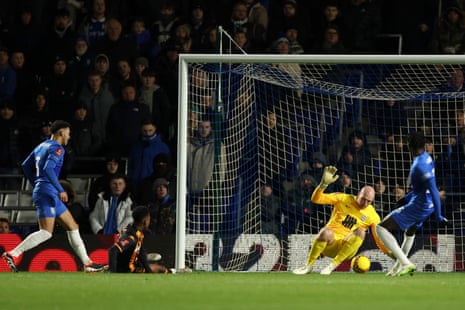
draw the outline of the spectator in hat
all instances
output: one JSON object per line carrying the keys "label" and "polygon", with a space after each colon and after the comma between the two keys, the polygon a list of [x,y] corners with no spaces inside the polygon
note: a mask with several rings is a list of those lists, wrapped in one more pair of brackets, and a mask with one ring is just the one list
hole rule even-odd
{"label": "spectator in hat", "polygon": [[229,33],[233,35],[240,30],[247,33],[251,46],[256,50],[262,50],[266,48],[267,32],[264,26],[258,23],[255,23],[249,20],[248,19],[248,9],[246,4],[241,1],[237,1],[234,5],[232,10],[231,17],[224,25],[224,29]]}
{"label": "spectator in hat", "polygon": [[[314,24],[315,34],[315,43],[319,42],[323,42],[325,39],[325,33],[328,27],[335,27],[341,30],[344,28],[343,20],[341,14],[340,5],[338,1],[334,0],[330,0],[325,2],[319,14],[317,19]],[[339,33],[340,40],[342,41],[344,36],[342,33]]]}
{"label": "spectator in hat", "polygon": [[144,120],[140,127],[140,136],[138,141],[134,143],[129,154],[128,161],[128,178],[133,186],[137,187],[143,179],[153,173],[153,159],[159,154],[163,153],[170,154],[170,150],[166,144],[162,141],[161,137],[158,133],[156,124],[150,120]]}
{"label": "spectator in hat", "polygon": [[69,12],[70,19],[71,23],[71,27],[74,31],[78,27],[77,22],[81,20],[83,15],[86,10],[86,2],[88,1],[82,0],[58,0],[57,6],[58,10],[63,8],[68,10]]}
{"label": "spectator in hat", "polygon": [[351,0],[349,1],[344,1],[341,10],[344,14],[343,15],[344,42],[349,50],[355,53],[372,53],[375,49],[376,36],[380,33],[382,24],[381,22],[380,5],[380,1],[360,0]]}
{"label": "spectator in hat", "polygon": [[78,100],[85,103],[88,109],[89,119],[91,123],[92,131],[95,137],[94,142],[95,155],[102,155],[106,139],[106,125],[111,106],[116,102],[111,91],[109,90],[108,85],[104,84],[103,79],[100,73],[96,71],[92,71],[88,76],[86,84],[81,91],[78,97]]}
{"label": "spectator in hat", "polygon": [[244,30],[240,29],[235,32],[233,36],[233,41],[234,39],[235,44],[232,44],[231,49],[231,53],[237,53],[241,54],[246,53],[251,53],[253,52],[253,48],[249,39],[246,32]]}
{"label": "spectator in hat", "polygon": [[68,59],[72,56],[77,37],[77,33],[71,28],[72,22],[69,10],[62,8],[55,11],[52,28],[47,31],[45,35],[45,38],[42,42],[41,50],[46,51],[54,51],[49,55],[52,57],[44,62],[45,67],[43,67],[44,72],[53,64],[56,62],[55,55],[60,55],[64,59]]}
{"label": "spectator in hat", "polygon": [[299,30],[297,26],[293,25],[289,25],[289,26],[285,28],[285,36],[287,39],[289,43],[289,54],[304,54],[305,52],[303,46],[301,42],[301,35],[299,35]]}
{"label": "spectator in hat", "polygon": [[145,57],[141,56],[137,58],[136,59],[133,65],[133,68],[136,75],[136,80],[137,86],[139,89],[142,85],[142,72],[146,69],[150,67],[149,62],[149,60]]}
{"label": "spectator in hat", "polygon": [[81,35],[77,37],[73,50],[73,53],[68,60],[68,67],[71,72],[77,81],[77,92],[79,92],[85,84],[87,80],[88,75],[93,68],[94,64],[94,56],[90,51],[88,47],[88,42],[84,36]]}
{"label": "spectator in hat", "polygon": [[242,0],[242,2],[246,4],[248,11],[248,21],[249,21],[254,24],[261,25],[267,32],[268,28],[269,20],[268,11],[261,2],[260,0]]}
{"label": "spectator in hat", "polygon": [[316,152],[312,155],[310,168],[311,174],[315,180],[319,180],[323,174],[324,167],[328,164],[327,158],[325,154],[321,152]]}
{"label": "spectator in hat", "polygon": [[78,101],[74,108],[74,112],[73,117],[70,123],[72,132],[73,138],[70,142],[72,148],[77,156],[93,156],[97,153],[97,149],[101,146],[103,142],[98,140],[100,137],[94,133],[91,120],[88,111],[88,107],[86,103],[82,101]]}
{"label": "spectator in hat", "polygon": [[105,36],[95,44],[95,55],[104,54],[108,57],[110,66],[109,67],[110,73],[117,74],[117,62],[123,59],[129,62],[129,64],[133,64],[135,60],[139,55],[135,41],[123,35],[123,28],[121,22],[115,18],[109,18],[105,25]]}
{"label": "spectator in hat", "polygon": [[[44,136],[42,130],[43,124],[51,124],[52,116],[49,110],[48,103],[48,94],[43,90],[38,90],[28,99],[32,102],[24,114],[19,117],[20,143],[21,154],[19,158],[25,158],[33,149],[37,145],[44,141]],[[48,132],[47,139],[50,133]]]}
{"label": "spectator in hat", "polygon": [[214,22],[212,20],[209,16],[206,7],[199,1],[194,1],[190,11],[189,21],[188,21],[191,29],[192,47],[192,52],[204,52],[203,47],[206,43],[208,41],[209,31],[212,26],[214,26]]}
{"label": "spectator in hat", "polygon": [[323,38],[317,39],[311,51],[316,54],[346,54],[350,52],[345,46],[341,39],[340,34],[340,30],[338,26],[334,25],[328,25],[324,30],[323,34]]}
{"label": "spectator in hat", "polygon": [[144,205],[153,200],[153,194],[152,196],[154,180],[162,178],[169,182],[169,193],[174,197],[176,197],[176,170],[172,163],[170,154],[166,153],[160,153],[154,157],[153,162],[153,170],[152,174],[144,178],[134,190],[136,203]]}
{"label": "spectator in hat", "polygon": [[354,186],[352,178],[350,174],[346,171],[340,171],[340,175],[335,185],[334,191],[343,193],[348,194],[356,195],[358,191]]}
{"label": "spectator in hat", "polygon": [[462,10],[455,6],[449,6],[441,15],[436,25],[434,26],[431,43],[431,52],[435,54],[465,54],[465,18]]}
{"label": "spectator in hat", "polygon": [[134,144],[139,141],[141,130],[141,125],[144,121],[152,119],[148,107],[137,100],[137,94],[135,85],[131,84],[127,84],[123,86],[121,93],[121,99],[116,103],[111,106],[108,117],[106,128],[106,138],[109,151],[120,154],[122,156],[128,156]]}
{"label": "spectator in hat", "polygon": [[343,147],[341,160],[338,166],[339,169],[347,171],[349,174],[355,178],[357,174],[364,171],[365,166],[371,164],[372,157],[373,157],[368,147],[365,133],[360,130],[356,129],[349,135],[348,139],[348,143]]}
{"label": "spectator in hat", "polygon": [[139,96],[138,101],[148,106],[153,121],[157,126],[157,131],[166,143],[168,140],[170,127],[174,127],[177,119],[177,107],[176,109],[177,102],[171,103],[165,90],[157,83],[157,79],[154,69],[148,68],[142,72],[142,85],[139,90]]}
{"label": "spectator in hat", "polygon": [[16,71],[10,66],[9,59],[9,52],[7,48],[1,45],[0,50],[0,101],[7,99],[12,99],[16,89],[17,79]]}
{"label": "spectator in hat", "polygon": [[[31,69],[29,59],[26,59],[26,55],[23,51],[19,50],[13,50],[11,53],[10,62],[11,68],[15,71],[16,75],[16,85],[13,97],[15,104],[16,102],[17,113],[18,117],[22,117],[26,113],[30,111],[32,103],[31,99],[34,91],[38,88],[38,80],[36,75]],[[29,65],[26,63],[29,62]]]}
{"label": "spectator in hat", "polygon": [[310,199],[316,186],[315,178],[311,175],[312,171],[305,171],[297,177],[296,187],[286,193],[286,201],[285,208],[283,208],[283,213],[285,216],[285,221],[283,224],[283,233],[287,234],[296,232],[297,231],[312,232],[311,226],[311,220],[315,207]]}
{"label": "spectator in hat", "polygon": [[59,119],[67,121],[70,121],[72,114],[73,104],[77,89],[77,81],[68,69],[67,60],[63,55],[56,55],[52,69],[42,79],[40,87],[48,93],[50,111],[53,119]]}
{"label": "spectator in hat", "polygon": [[105,167],[102,175],[98,177],[91,183],[88,196],[88,200],[89,212],[91,212],[94,208],[100,192],[105,192],[110,190],[110,181],[111,177],[117,173],[122,171],[120,165],[121,161],[120,157],[112,154],[106,156],[104,163]]}
{"label": "spectator in hat", "polygon": [[[18,147],[19,134],[18,125],[18,121],[16,117],[14,103],[9,99],[4,99],[0,104],[0,174],[18,174],[21,172],[20,165],[20,156],[19,158],[20,151]],[[8,178],[3,185],[7,189],[18,189],[13,187],[18,185],[19,180],[13,178]]]}
{"label": "spectator in hat", "polygon": [[[260,198],[259,202],[260,212],[260,227],[261,231],[257,231],[257,233],[260,232],[264,234],[279,234],[280,232],[281,213],[282,205],[281,201],[278,196],[273,193],[272,185],[268,184],[263,184],[260,188]],[[251,208],[256,208],[255,202]]]}
{"label": "spectator in hat", "polygon": [[304,49],[308,49],[308,47],[312,45],[313,31],[307,16],[301,11],[302,7],[298,5],[295,0],[285,0],[281,1],[280,8],[279,12],[272,18],[278,22],[271,23],[268,32],[268,36],[271,41],[276,40],[276,39],[285,35],[285,31],[291,27],[297,30],[299,34],[299,41],[302,45]]}
{"label": "spectator in hat", "polygon": [[179,24],[175,29],[174,35],[174,39],[178,45],[179,44],[182,48],[182,52],[185,53],[190,53],[192,49],[193,41],[192,37],[191,36],[191,28],[189,24],[185,23],[181,24]]}
{"label": "spectator in hat", "polygon": [[120,93],[118,93],[118,86],[117,79],[114,74],[110,70],[110,62],[108,56],[104,54],[99,54],[95,57],[94,64],[94,68],[102,77],[102,81],[103,85],[102,86],[108,89],[112,94],[115,99],[120,98]]}
{"label": "spectator in hat", "polygon": [[119,94],[121,93],[121,90],[124,86],[125,85],[129,84],[134,85],[137,89],[138,87],[138,78],[137,74],[134,70],[133,67],[133,63],[131,63],[126,59],[120,59],[117,63],[117,73],[115,77],[116,82],[115,86],[116,86],[115,92]]}
{"label": "spectator in hat", "polygon": [[177,26],[180,22],[180,18],[177,14],[175,1],[170,0],[166,0],[161,4],[159,12],[159,17],[150,27],[150,31],[157,45],[163,48],[166,42],[172,37]]}
{"label": "spectator in hat", "polygon": [[89,44],[89,48],[93,53],[95,48],[96,43],[104,38],[105,34],[105,25],[107,20],[106,1],[104,0],[92,0],[91,8],[88,13],[83,19],[78,28],[78,33],[84,36]]}
{"label": "spectator in hat", "polygon": [[158,54],[160,50],[158,43],[154,40],[152,40],[151,33],[146,27],[145,21],[143,17],[137,16],[132,19],[130,26],[130,32],[127,37],[136,42],[137,51],[139,55],[150,59],[154,59]]}
{"label": "spectator in hat", "polygon": [[157,80],[159,84],[166,92],[168,96],[169,102],[177,105],[178,99],[178,65],[179,55],[182,51],[182,46],[177,43],[173,40],[167,41],[159,56],[156,60],[153,67],[157,75]]}
{"label": "spectator in hat", "polygon": [[154,199],[147,204],[150,210],[152,220],[149,228],[151,232],[160,235],[167,235],[175,233],[176,225],[176,198],[169,193],[169,182],[163,178],[157,178],[153,183],[152,194]]}
{"label": "spectator in hat", "polygon": [[41,64],[44,61],[43,56],[40,52],[41,41],[44,37],[43,28],[40,22],[34,14],[32,8],[27,5],[22,5],[19,10],[19,14],[13,23],[12,27],[8,28],[9,42],[9,46],[12,50],[21,51],[25,54],[24,55],[28,69],[35,71],[40,72]]}

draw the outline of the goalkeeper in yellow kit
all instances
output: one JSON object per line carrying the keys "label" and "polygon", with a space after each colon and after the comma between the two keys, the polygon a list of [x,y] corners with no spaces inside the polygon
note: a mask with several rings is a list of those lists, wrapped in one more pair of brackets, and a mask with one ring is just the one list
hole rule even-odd
{"label": "goalkeeper in yellow kit", "polygon": [[317,204],[332,205],[333,209],[331,216],[327,224],[322,228],[314,239],[308,255],[308,260],[305,266],[296,269],[292,272],[299,275],[311,273],[314,264],[321,254],[325,256],[333,258],[332,262],[319,273],[323,275],[330,275],[344,260],[352,258],[358,251],[363,242],[367,229],[371,228],[376,243],[383,252],[388,253],[388,252],[376,235],[374,229],[375,225],[380,222],[380,217],[377,213],[372,205],[375,195],[374,187],[368,186],[364,186],[356,196],[350,194],[338,193],[333,193],[325,194],[324,190],[338,179],[337,168],[333,166],[326,166],[320,184],[314,191],[311,198],[312,202]]}

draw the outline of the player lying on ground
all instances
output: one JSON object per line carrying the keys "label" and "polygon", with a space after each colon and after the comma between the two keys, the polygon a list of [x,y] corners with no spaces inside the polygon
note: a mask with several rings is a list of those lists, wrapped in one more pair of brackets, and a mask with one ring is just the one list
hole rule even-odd
{"label": "player lying on ground", "polygon": [[111,272],[120,273],[169,273],[170,271],[163,265],[153,262],[149,262],[147,256],[146,252],[143,246],[144,235],[144,231],[148,230],[150,223],[150,212],[148,208],[144,206],[138,206],[133,209],[132,215],[134,220],[133,224],[128,226],[119,237],[117,241],[108,251],[109,257],[109,268]]}
{"label": "player lying on ground", "polygon": [[[311,273],[314,263],[322,255],[333,258],[332,262],[319,273],[325,275],[329,275],[345,260],[352,258],[358,251],[365,237],[368,227],[373,233],[375,225],[380,222],[380,218],[372,205],[375,194],[373,187],[369,186],[364,186],[356,196],[342,193],[324,193],[327,187],[338,179],[337,168],[332,166],[325,167],[321,181],[312,194],[311,201],[316,204],[333,205],[333,210],[331,216],[327,224],[322,228],[314,239],[308,255],[307,264],[294,270],[293,273],[299,275]],[[387,253],[387,251],[377,237],[374,235],[376,244],[383,252]]]}

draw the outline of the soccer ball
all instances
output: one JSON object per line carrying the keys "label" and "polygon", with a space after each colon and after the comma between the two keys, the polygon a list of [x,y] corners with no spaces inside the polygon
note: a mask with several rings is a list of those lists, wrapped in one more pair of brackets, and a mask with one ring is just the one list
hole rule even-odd
{"label": "soccer ball", "polygon": [[351,261],[351,267],[354,272],[359,273],[364,273],[370,270],[371,263],[368,257],[363,255],[358,255],[354,257],[353,257]]}

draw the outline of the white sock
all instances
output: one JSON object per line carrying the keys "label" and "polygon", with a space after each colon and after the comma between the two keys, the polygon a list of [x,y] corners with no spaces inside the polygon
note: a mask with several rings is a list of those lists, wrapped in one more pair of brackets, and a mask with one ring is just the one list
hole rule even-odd
{"label": "white sock", "polygon": [[415,235],[409,236],[407,236],[404,232],[404,239],[401,248],[404,253],[408,256],[409,253],[413,245],[415,237]]}
{"label": "white sock", "polygon": [[72,231],[67,231],[68,240],[71,246],[77,255],[81,260],[83,264],[88,264],[92,260],[88,257],[86,248],[78,230],[70,230]]}
{"label": "white sock", "polygon": [[385,228],[379,225],[376,225],[376,234],[377,232],[379,238],[383,243],[394,255],[401,263],[403,265],[411,264],[406,255],[402,250],[398,244],[397,241],[393,235]]}
{"label": "white sock", "polygon": [[46,230],[40,230],[33,233],[32,233],[25,238],[17,247],[10,251],[9,252],[12,256],[17,257],[21,255],[24,252],[35,247],[44,242],[52,237],[52,234]]}

